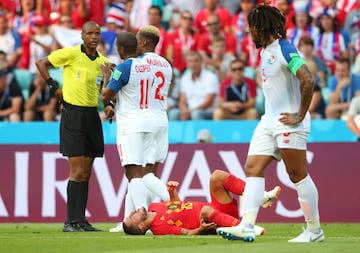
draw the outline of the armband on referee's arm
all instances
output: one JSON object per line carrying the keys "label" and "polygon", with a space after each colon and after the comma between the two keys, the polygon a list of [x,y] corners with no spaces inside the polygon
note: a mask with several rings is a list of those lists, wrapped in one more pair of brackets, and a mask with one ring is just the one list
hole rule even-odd
{"label": "armband on referee's arm", "polygon": [[110,100],[106,105],[105,103],[105,107],[110,106],[111,106],[113,110],[115,107],[113,101]]}
{"label": "armband on referee's arm", "polygon": [[50,77],[50,79],[49,77],[46,81],[46,83],[50,88],[50,92],[53,94],[55,94],[56,89],[60,88],[59,87],[59,84],[56,82],[58,81],[56,81]]}

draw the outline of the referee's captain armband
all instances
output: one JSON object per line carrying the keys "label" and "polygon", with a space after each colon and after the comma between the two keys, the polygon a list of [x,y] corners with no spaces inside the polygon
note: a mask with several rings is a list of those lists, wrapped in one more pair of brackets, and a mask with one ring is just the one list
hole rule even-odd
{"label": "referee's captain armband", "polygon": [[96,85],[99,87],[103,82],[103,76],[102,75],[98,75],[96,81]]}

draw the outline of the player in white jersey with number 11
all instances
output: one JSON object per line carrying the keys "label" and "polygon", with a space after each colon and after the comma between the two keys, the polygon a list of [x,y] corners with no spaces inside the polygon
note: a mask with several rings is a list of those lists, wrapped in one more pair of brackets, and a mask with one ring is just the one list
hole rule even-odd
{"label": "player in white jersey with number 11", "polygon": [[173,71],[169,62],[164,58],[154,52],[159,39],[160,33],[159,29],[151,25],[143,26],[136,35],[138,43],[138,47],[137,52],[140,58],[144,59],[147,63],[151,65],[152,72],[154,77],[154,81],[150,89],[149,104],[153,119],[153,127],[155,128],[154,135],[154,147],[155,151],[154,162],[145,167],[145,176],[143,177],[144,183],[150,191],[156,191],[154,189],[157,185],[158,178],[156,176],[159,163],[161,163],[165,160],[168,150],[168,127],[167,104],[167,99],[169,87],[171,83]]}
{"label": "player in white jersey with number 11", "polygon": [[[154,148],[155,144],[154,135],[157,129],[150,106],[151,106],[152,86],[154,79],[150,64],[143,59],[136,57],[137,43],[136,37],[132,33],[126,32],[118,34],[117,41],[117,46],[118,52],[124,61],[116,66],[111,79],[107,87],[103,89],[100,97],[103,102],[107,103],[116,95],[116,104],[115,108],[117,131],[117,146],[121,164],[125,169],[126,175],[129,181],[128,190],[125,199],[125,217],[132,211],[142,207],[147,207],[148,202],[148,198],[152,193],[166,201],[169,200],[169,194],[167,190],[166,185],[156,178],[154,189],[147,190],[142,179],[144,175],[144,166],[155,163],[155,152]],[[153,199],[149,199],[150,203]]]}

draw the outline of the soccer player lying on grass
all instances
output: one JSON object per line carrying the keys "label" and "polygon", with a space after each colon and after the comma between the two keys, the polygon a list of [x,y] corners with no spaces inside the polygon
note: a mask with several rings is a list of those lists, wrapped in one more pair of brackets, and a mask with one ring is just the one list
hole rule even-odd
{"label": "soccer player lying on grass", "polygon": [[[210,203],[195,201],[180,201],[176,188],[180,183],[173,181],[167,183],[168,190],[170,194],[170,201],[166,202],[152,203],[149,205],[148,210],[144,207],[130,213],[130,215],[124,219],[123,226],[125,234],[138,235],[144,235],[149,228],[154,235],[199,235],[216,234],[216,227],[224,227],[235,226],[240,223],[238,205],[237,200],[233,198],[233,194],[242,195],[245,185],[244,181],[227,172],[220,170],[215,170],[210,177],[210,189],[211,201]],[[262,203],[262,207],[269,208],[280,193],[280,187],[276,186],[273,190],[264,193],[264,198]],[[265,232],[264,228],[256,226],[256,234],[261,236]]]}

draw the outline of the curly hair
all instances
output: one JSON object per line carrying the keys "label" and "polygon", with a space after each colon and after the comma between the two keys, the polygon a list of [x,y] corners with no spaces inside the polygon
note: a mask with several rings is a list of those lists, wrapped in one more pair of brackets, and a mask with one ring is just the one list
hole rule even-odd
{"label": "curly hair", "polygon": [[260,5],[251,10],[248,16],[248,23],[250,31],[254,41],[260,42],[261,45],[267,45],[273,35],[276,38],[286,38],[286,27],[285,29],[286,20],[285,16],[275,7],[264,4],[265,5]]}

